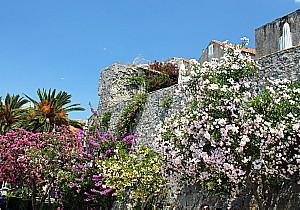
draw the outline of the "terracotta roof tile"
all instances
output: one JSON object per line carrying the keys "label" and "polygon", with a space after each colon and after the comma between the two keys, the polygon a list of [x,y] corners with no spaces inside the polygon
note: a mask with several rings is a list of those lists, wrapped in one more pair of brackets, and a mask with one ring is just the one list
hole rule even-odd
{"label": "terracotta roof tile", "polygon": [[[253,54],[256,54],[256,50],[251,48],[243,48],[242,51]],[[235,46],[234,45],[223,42],[221,42],[216,40],[212,40],[210,41],[218,44],[219,44],[223,46],[227,45],[231,46]]]}
{"label": "terracotta roof tile", "polygon": [[192,63],[191,60],[184,58],[179,58],[189,63]]}

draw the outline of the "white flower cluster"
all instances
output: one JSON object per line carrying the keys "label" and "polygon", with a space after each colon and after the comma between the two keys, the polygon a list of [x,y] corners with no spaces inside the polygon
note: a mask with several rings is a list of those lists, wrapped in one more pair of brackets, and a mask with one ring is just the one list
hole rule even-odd
{"label": "white flower cluster", "polygon": [[204,63],[202,67],[193,69],[194,73],[188,84],[181,86],[181,92],[191,96],[191,106],[174,115],[161,124],[158,130],[159,134],[156,140],[158,150],[165,160],[164,172],[167,179],[182,180],[187,183],[211,181],[225,189],[232,187],[232,184],[255,182],[262,183],[263,178],[276,179],[288,179],[295,178],[299,180],[299,165],[300,161],[299,150],[300,132],[299,134],[300,122],[299,116],[300,110],[300,93],[299,86],[291,84],[289,80],[272,81],[272,86],[266,87],[262,95],[254,97],[250,90],[252,83],[246,80],[257,68],[250,56],[241,54],[241,47],[226,45],[226,53],[222,62]]}

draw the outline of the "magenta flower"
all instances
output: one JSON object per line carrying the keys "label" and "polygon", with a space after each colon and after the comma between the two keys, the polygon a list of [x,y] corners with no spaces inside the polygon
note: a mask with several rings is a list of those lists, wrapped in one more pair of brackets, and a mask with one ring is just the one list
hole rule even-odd
{"label": "magenta flower", "polygon": [[92,143],[90,144],[96,147],[100,146],[100,144],[98,143]]}
{"label": "magenta flower", "polygon": [[99,193],[102,195],[106,194],[112,191],[110,190],[112,189],[107,189]]}

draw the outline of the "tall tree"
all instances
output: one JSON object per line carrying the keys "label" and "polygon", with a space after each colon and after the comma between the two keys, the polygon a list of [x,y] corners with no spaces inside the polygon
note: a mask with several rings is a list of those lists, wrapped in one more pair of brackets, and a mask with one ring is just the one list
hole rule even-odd
{"label": "tall tree", "polygon": [[0,133],[3,134],[5,133],[12,128],[15,123],[18,122],[22,121],[24,118],[24,114],[27,110],[21,107],[30,101],[26,100],[28,99],[25,99],[19,95],[13,95],[7,94],[4,100],[3,101],[0,95]]}
{"label": "tall tree", "polygon": [[56,89],[49,89],[48,91],[44,89],[37,89],[37,93],[39,100],[37,101],[25,94],[24,95],[32,102],[34,106],[30,113],[30,119],[25,127],[25,128],[34,132],[42,132],[40,131],[48,132],[52,131],[55,125],[68,125],[71,123],[73,124],[74,122],[68,118],[68,112],[73,111],[84,111],[85,109],[78,106],[81,104],[71,104],[71,95],[64,91],[56,92]]}

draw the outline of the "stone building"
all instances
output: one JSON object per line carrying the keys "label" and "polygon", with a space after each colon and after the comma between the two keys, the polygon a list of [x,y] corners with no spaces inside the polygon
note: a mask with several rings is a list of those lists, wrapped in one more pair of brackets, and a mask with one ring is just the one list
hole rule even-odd
{"label": "stone building", "polygon": [[298,46],[300,43],[300,9],[299,9],[289,14],[275,20],[256,29],[255,32],[256,55],[257,58],[282,50],[295,46]]}
{"label": "stone building", "polygon": [[[199,59],[198,62],[202,64],[202,63],[206,61],[210,62],[214,60],[214,59],[221,60],[224,55],[224,52],[222,48],[223,46],[230,45],[227,41],[223,42],[215,40],[211,40],[208,46],[204,51],[203,49],[203,53]],[[255,56],[256,52],[256,50],[255,49],[247,48],[246,47],[242,49],[242,53],[248,53],[253,57]]]}

